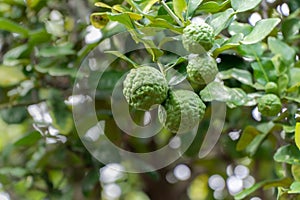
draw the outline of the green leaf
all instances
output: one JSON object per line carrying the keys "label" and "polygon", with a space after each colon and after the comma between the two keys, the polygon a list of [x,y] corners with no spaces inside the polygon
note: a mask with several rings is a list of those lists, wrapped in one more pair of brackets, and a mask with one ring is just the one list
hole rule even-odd
{"label": "green leaf", "polygon": [[239,141],[238,142],[236,149],[239,151],[244,150],[251,156],[253,156],[257,151],[257,150],[268,134],[274,126],[274,123],[270,122],[268,123],[263,123],[259,125],[256,127],[251,126],[247,126],[243,132],[241,137]]}
{"label": "green leaf", "polygon": [[88,195],[92,193],[96,185],[99,181],[99,171],[97,170],[92,170],[88,172],[84,178],[82,182],[82,190],[83,194],[87,197]]}
{"label": "green leaf", "polygon": [[214,34],[217,35],[224,29],[229,26],[229,25],[233,18],[234,14],[234,10],[231,8],[230,8],[225,11],[220,13],[215,14],[208,18],[207,23],[211,25],[214,29]]}
{"label": "green leaf", "polygon": [[13,86],[18,84],[22,81],[26,79],[25,75],[23,73],[18,67],[14,67],[2,66],[0,64],[0,87],[8,87]]}
{"label": "green leaf", "polygon": [[227,40],[223,43],[222,43],[220,47],[215,49],[213,52],[214,56],[215,57],[226,50],[234,48],[240,45],[240,42],[243,38],[243,34],[239,33],[241,34],[237,34],[233,36]]}
{"label": "green leaf", "polygon": [[282,178],[284,179],[274,180],[266,180],[255,184],[251,187],[246,189],[239,193],[235,195],[234,194],[234,199],[237,200],[245,199],[248,196],[260,188],[265,187],[263,186],[268,187],[268,185],[273,185],[275,187],[279,187],[283,185],[286,186],[290,184],[290,178]]}
{"label": "green leaf", "polygon": [[229,31],[230,35],[234,35],[242,33],[243,35],[247,35],[252,31],[253,27],[247,23],[240,23],[236,21],[233,21],[228,28],[228,33]]}
{"label": "green leaf", "polygon": [[29,33],[29,30],[18,24],[13,21],[10,20],[5,18],[0,18],[0,30],[3,30],[8,31],[13,33],[17,33],[25,37],[27,37]]}
{"label": "green leaf", "polygon": [[40,133],[36,131],[32,132],[28,134],[27,134],[18,140],[14,143],[14,146],[18,147],[23,146],[31,146],[37,143],[42,137]]}
{"label": "green leaf", "polygon": [[284,20],[282,24],[282,28],[281,28],[284,38],[288,40],[293,40],[298,34],[300,27],[300,20],[297,18],[291,18]]}
{"label": "green leaf", "polygon": [[22,57],[26,57],[29,56],[30,50],[31,52],[31,48],[28,44],[25,44],[21,45],[11,49],[7,52],[5,54],[3,57],[4,60],[11,59],[17,59]]}
{"label": "green leaf", "polygon": [[260,4],[262,0],[231,0],[231,4],[233,9],[234,9],[238,12],[244,12],[250,10],[254,8]]}
{"label": "green leaf", "polygon": [[246,85],[248,85],[252,86],[253,84],[252,75],[249,71],[235,68],[233,68],[231,69],[226,71],[222,71],[219,73],[219,77],[224,80],[227,79],[233,78],[237,80]]}
{"label": "green leaf", "polygon": [[63,45],[58,46],[50,47],[43,48],[39,51],[38,56],[45,57],[54,57],[61,56],[72,55],[76,53],[73,49],[73,45],[72,43],[68,43]]}
{"label": "green leaf", "polygon": [[198,10],[196,11],[205,12],[212,13],[216,13],[221,11],[226,8],[227,8],[230,3],[230,0],[227,0],[221,3],[218,3],[214,1],[210,1],[206,2],[199,6]]}
{"label": "green leaf", "polygon": [[173,0],[173,6],[175,14],[183,21],[184,21],[183,17],[183,13],[186,11],[187,7],[186,1],[184,0]]}
{"label": "green leaf", "polygon": [[129,58],[124,55],[123,53],[116,51],[105,51],[105,53],[107,53],[115,55],[115,56],[124,60],[132,65],[133,67],[138,68],[139,66],[139,65]]}
{"label": "green leaf", "polygon": [[272,53],[277,54],[279,54],[283,60],[290,64],[291,63],[294,61],[296,53],[295,50],[285,43],[278,39],[273,37],[269,37],[268,40],[268,45]]}
{"label": "green leaf", "polygon": [[244,44],[253,44],[258,42],[262,40],[271,33],[274,28],[280,23],[280,19],[278,18],[270,18],[266,19],[263,19],[256,23],[256,24],[250,34],[246,36],[242,42]]}
{"label": "green leaf", "polygon": [[272,81],[276,81],[277,77],[277,73],[272,61],[268,60],[261,60],[263,61],[255,62],[251,63],[251,66],[254,71],[254,77],[256,81],[260,84],[264,85],[269,82]]}
{"label": "green leaf", "polygon": [[291,169],[293,177],[296,181],[300,181],[300,165],[292,165]]}
{"label": "green leaf", "polygon": [[194,13],[202,2],[204,1],[202,0],[188,0],[187,3],[187,18],[190,17],[192,17]]}
{"label": "green leaf", "polygon": [[45,29],[41,29],[39,30],[31,31],[29,34],[29,44],[32,45],[37,45],[42,43],[51,42],[51,36]]}
{"label": "green leaf", "polygon": [[236,148],[237,151],[241,151],[247,148],[247,147],[256,136],[260,134],[258,130],[255,127],[251,126],[247,126],[243,131],[241,137],[238,142]]}
{"label": "green leaf", "polygon": [[300,182],[293,182],[290,187],[290,191],[287,192],[290,194],[300,194]]}
{"label": "green leaf", "polygon": [[8,108],[0,110],[0,115],[4,122],[6,122],[8,124],[18,124],[23,122],[27,117],[27,109],[24,107],[10,107],[12,108]]}
{"label": "green leaf", "polygon": [[292,145],[285,145],[287,146],[280,147],[277,151],[274,156],[274,160],[277,162],[281,162],[291,164],[300,164],[300,152],[298,148],[296,146]]}
{"label": "green leaf", "polygon": [[241,45],[237,47],[238,52],[243,56],[252,58],[256,58],[261,57],[266,50],[267,50],[266,45],[265,45],[262,43],[254,43],[256,44],[245,45]]}
{"label": "green leaf", "polygon": [[54,128],[58,129],[61,134],[67,134],[72,131],[73,127],[73,119],[71,113],[64,102],[64,99],[61,92],[56,90],[50,90],[49,98],[47,102],[48,106],[49,106],[50,114],[52,118],[52,124]]}
{"label": "green leaf", "polygon": [[19,178],[23,178],[27,172],[27,170],[23,168],[19,167],[5,167],[4,169],[4,167],[0,169],[0,175],[9,176],[11,176]]}
{"label": "green leaf", "polygon": [[267,182],[268,181],[263,181],[255,184],[251,187],[246,189],[239,193],[234,196],[234,199],[236,200],[240,200],[245,198],[260,188],[264,186]]}
{"label": "green leaf", "polygon": [[226,102],[228,106],[232,108],[236,106],[244,105],[248,102],[248,98],[246,94],[242,89],[238,88],[229,88],[218,82],[210,82],[202,91],[201,89],[200,95],[202,100],[208,102],[215,101]]}

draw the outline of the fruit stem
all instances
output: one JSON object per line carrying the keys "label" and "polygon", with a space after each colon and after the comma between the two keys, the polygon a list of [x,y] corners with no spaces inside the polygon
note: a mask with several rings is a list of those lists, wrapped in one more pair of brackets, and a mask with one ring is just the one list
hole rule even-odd
{"label": "fruit stem", "polygon": [[182,22],[180,20],[168,6],[165,2],[164,0],[163,0],[160,2],[164,8],[173,19],[182,27],[184,26]]}

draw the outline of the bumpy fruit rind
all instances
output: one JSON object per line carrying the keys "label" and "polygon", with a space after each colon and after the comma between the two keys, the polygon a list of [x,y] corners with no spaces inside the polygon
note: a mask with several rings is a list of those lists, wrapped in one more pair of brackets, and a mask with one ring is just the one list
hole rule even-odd
{"label": "bumpy fruit rind", "polygon": [[151,106],[156,104],[160,104],[166,99],[168,90],[168,85],[166,80],[160,71],[152,67],[144,66],[136,69],[132,69],[126,77],[123,83],[123,93],[129,105],[139,110],[150,110]]}
{"label": "bumpy fruit rind", "polygon": [[170,91],[166,100],[163,104],[165,110],[161,109],[159,111],[159,119],[161,123],[163,123],[166,128],[172,132],[184,133],[189,131],[193,129],[199,122],[203,117],[205,112],[206,106],[202,101],[197,94],[192,91],[186,90],[177,90],[175,91]]}
{"label": "bumpy fruit rind", "polygon": [[212,57],[207,54],[203,54],[199,55],[194,55],[190,57],[188,62],[187,69],[188,79],[197,84],[206,84],[212,82],[215,78],[218,72],[218,69],[216,61]]}
{"label": "bumpy fruit rind", "polygon": [[258,109],[261,114],[265,116],[275,116],[281,111],[282,107],[281,101],[280,101],[279,97],[273,94],[265,94],[267,95],[263,95],[259,100],[258,98]]}
{"label": "bumpy fruit rind", "polygon": [[203,53],[211,49],[213,45],[214,41],[214,32],[213,28],[209,25],[205,23],[199,24],[195,24],[193,23],[189,25],[183,30],[182,41],[183,45],[186,50],[192,53],[199,54]]}

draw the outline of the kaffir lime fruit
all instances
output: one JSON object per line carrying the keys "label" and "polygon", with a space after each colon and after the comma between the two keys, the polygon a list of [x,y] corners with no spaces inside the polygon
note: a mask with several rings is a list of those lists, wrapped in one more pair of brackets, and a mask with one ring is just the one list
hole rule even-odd
{"label": "kaffir lime fruit", "polygon": [[149,110],[151,106],[156,104],[160,104],[167,98],[168,85],[166,80],[161,72],[155,68],[146,66],[145,66],[134,69],[130,69],[132,70],[127,75],[123,83],[123,93],[129,105],[130,105],[136,109],[141,110]]}
{"label": "kaffir lime fruit", "polygon": [[191,23],[193,24],[188,25],[183,31],[182,39],[183,45],[185,49],[192,53],[199,54],[203,53],[211,49],[213,45],[214,41],[214,32],[213,28],[209,25],[205,23],[197,24]]}
{"label": "kaffir lime fruit", "polygon": [[195,83],[200,84],[206,84],[213,81],[215,78],[218,72],[217,64],[214,58],[205,53],[205,54],[198,55],[194,55],[190,56],[187,67],[187,72],[189,80],[190,80]]}
{"label": "kaffir lime fruit", "polygon": [[265,89],[266,93],[270,93],[275,94],[278,92],[278,87],[276,83],[274,82],[269,82],[265,85]]}
{"label": "kaffir lime fruit", "polygon": [[202,101],[197,94],[192,91],[186,90],[177,90],[175,91],[170,91],[166,100],[163,104],[165,110],[161,109],[159,111],[159,118],[160,122],[164,124],[165,127],[172,132],[184,133],[189,131],[193,129],[199,122],[203,117],[205,112],[206,106]]}
{"label": "kaffir lime fruit", "polygon": [[280,101],[279,97],[273,94],[265,94],[267,95],[263,95],[259,100],[258,98],[258,109],[261,114],[265,116],[275,116],[281,111],[282,107],[281,101]]}

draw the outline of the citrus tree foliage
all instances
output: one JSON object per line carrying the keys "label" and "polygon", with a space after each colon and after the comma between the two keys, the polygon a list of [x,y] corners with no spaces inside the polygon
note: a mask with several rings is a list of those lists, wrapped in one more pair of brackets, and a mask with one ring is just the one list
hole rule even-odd
{"label": "citrus tree foliage", "polygon": [[[227,181],[227,187],[222,187],[222,199],[249,199],[256,196],[262,199],[300,199],[300,65],[299,61],[300,23],[300,5],[298,0],[283,1],[245,0],[171,0],[167,1],[153,0],[96,1],[0,0],[0,135],[0,176],[1,190],[13,199],[113,199],[108,191],[114,191],[117,199],[198,199],[217,199],[216,189],[209,181],[212,176],[217,174]],[[143,174],[125,173],[112,180],[104,179],[105,166],[91,156],[82,143],[75,129],[72,113],[72,104],[77,100],[72,95],[76,74],[85,57],[104,40],[127,30],[135,42],[144,45],[146,52],[130,52],[125,55],[119,52],[108,52],[119,58],[112,64],[113,69],[104,73],[98,85],[102,92],[95,95],[97,118],[105,122],[105,134],[118,146],[136,152],[150,152],[159,148],[172,136],[172,131],[178,129],[176,115],[178,108],[188,112],[181,114],[186,118],[184,122],[188,128],[195,121],[200,122],[196,137],[187,151],[174,163],[160,170]],[[131,69],[133,78],[128,76],[123,93],[131,106],[138,105],[138,109],[130,107],[132,116],[137,123],[143,121],[146,110],[153,104],[161,104],[166,107],[166,113],[158,113],[166,127],[162,132],[148,140],[142,138],[128,137],[119,129],[113,118],[110,105],[110,97],[117,81]],[[226,116],[220,139],[210,154],[202,159],[198,155],[210,121],[213,102],[223,102],[227,105]],[[234,192],[229,179],[238,176],[239,168],[231,172],[231,166],[247,166],[256,182]],[[175,56],[161,50],[162,46],[174,41],[182,41],[182,46],[173,48],[185,48],[189,55]],[[176,99],[167,89],[187,79],[194,91],[181,90],[182,99]],[[164,37],[157,43],[149,38],[157,28],[170,30],[172,36]],[[176,171],[187,167],[192,174],[186,179],[177,175]],[[157,63],[160,71],[153,69],[141,70],[143,63]],[[134,78],[146,78],[146,85],[133,82]],[[98,33],[98,38],[86,39],[90,31]],[[143,88],[137,95],[132,88],[137,86]],[[144,98],[151,94],[160,96],[154,99]],[[259,20],[253,21],[253,16],[260,16]],[[194,114],[188,122],[190,112]],[[283,11],[287,6],[289,13]],[[169,118],[163,114],[169,113]]]}

